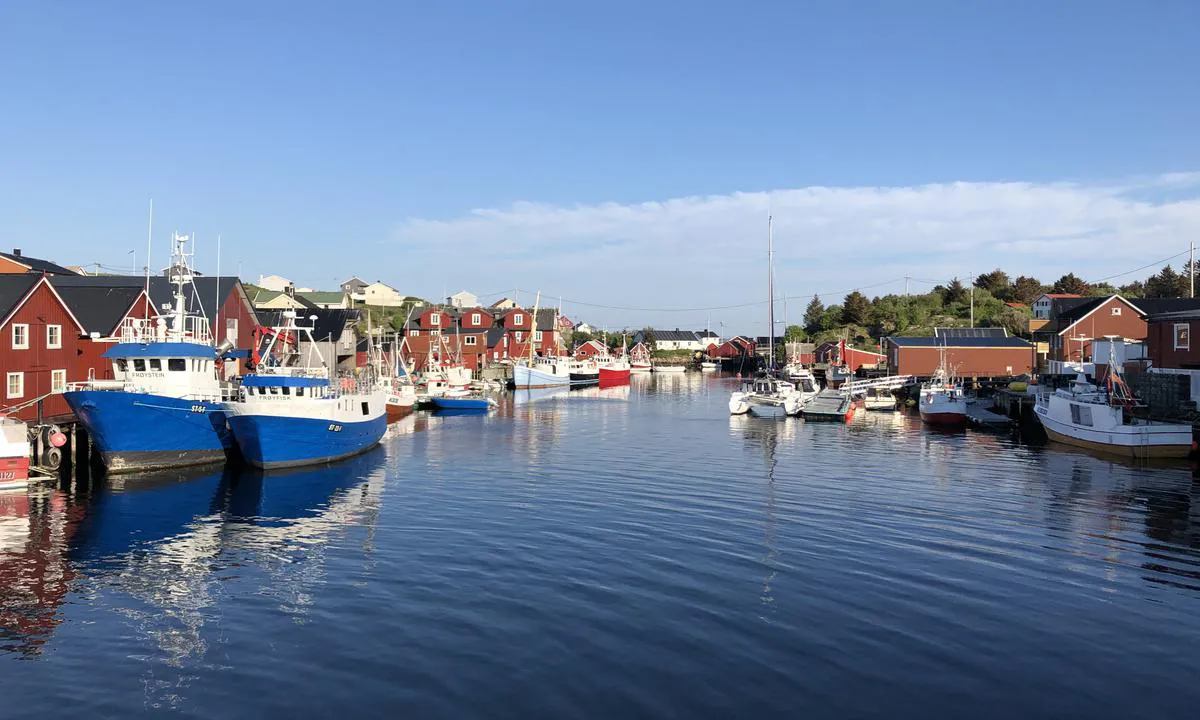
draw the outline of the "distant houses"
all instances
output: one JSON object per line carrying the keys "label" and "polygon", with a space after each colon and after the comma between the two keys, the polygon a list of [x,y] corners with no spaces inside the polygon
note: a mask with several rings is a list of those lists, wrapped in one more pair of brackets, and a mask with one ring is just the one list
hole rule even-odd
{"label": "distant houses", "polygon": [[504,362],[528,356],[531,350],[538,355],[564,354],[568,351],[556,322],[557,312],[552,309],[539,309],[535,318],[531,310],[519,307],[503,310],[481,307],[458,307],[448,304],[428,307],[410,317],[403,330],[404,340],[401,348],[417,370],[421,370],[438,361],[460,361],[473,371],[489,363]]}
{"label": "distant houses", "polygon": [[25,256],[20,248],[14,248],[11,253],[0,252],[0,274],[43,274],[73,276],[81,275],[81,272],[57,264],[50,261]]}

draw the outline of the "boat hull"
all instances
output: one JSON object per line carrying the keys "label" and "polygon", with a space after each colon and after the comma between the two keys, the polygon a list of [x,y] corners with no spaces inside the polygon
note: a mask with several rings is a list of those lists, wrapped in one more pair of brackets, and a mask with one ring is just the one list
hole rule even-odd
{"label": "boat hull", "polygon": [[600,375],[597,370],[592,372],[574,372],[569,374],[570,384],[574,386],[578,386],[589,385],[598,383],[600,379]]}
{"label": "boat hull", "polygon": [[190,400],[150,394],[94,390],[64,392],[64,398],[91,437],[108,473],[115,474],[224,462],[234,447],[234,440],[226,425],[227,418],[220,403]]}
{"label": "boat hull", "polygon": [[6,457],[0,458],[0,491],[24,488],[28,485],[29,477],[29,458],[27,454],[25,457]]}
{"label": "boat hull", "polygon": [[1042,407],[1036,407],[1035,412],[1049,440],[1102,453],[1140,459],[1159,458],[1187,458],[1192,451],[1192,432],[1190,426],[1165,424],[1161,425],[1137,425],[1123,426],[1128,431],[1112,432],[1076,427],[1047,416]]}
{"label": "boat hull", "polygon": [[432,404],[437,408],[443,410],[472,410],[485,412],[491,408],[491,404],[487,398],[457,398],[439,397],[431,399]]}
{"label": "boat hull", "polygon": [[256,468],[271,469],[328,463],[362,453],[377,445],[386,430],[386,414],[380,413],[376,417],[358,422],[341,422],[318,418],[249,414],[230,414],[229,424],[245,460]]}
{"label": "boat hull", "polygon": [[513,369],[513,383],[515,388],[522,389],[538,389],[569,386],[571,383],[570,374],[557,374],[535,367],[531,368],[524,365],[516,365]]}
{"label": "boat hull", "polygon": [[963,426],[968,422],[965,413],[948,411],[944,412],[935,412],[922,410],[919,415],[924,423],[941,427],[958,427]]}
{"label": "boat hull", "polygon": [[601,367],[599,370],[599,380],[603,382],[612,382],[624,380],[628,380],[631,373],[631,368],[617,369],[613,369]]}

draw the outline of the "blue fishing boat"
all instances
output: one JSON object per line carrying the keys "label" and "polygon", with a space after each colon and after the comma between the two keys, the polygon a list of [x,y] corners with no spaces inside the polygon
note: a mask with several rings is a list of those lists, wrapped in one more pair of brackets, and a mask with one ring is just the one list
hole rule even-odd
{"label": "blue fishing boat", "polygon": [[463,396],[459,397],[443,396],[430,398],[430,402],[439,410],[463,410],[487,412],[496,407],[497,403],[492,399],[480,396]]}
{"label": "blue fishing boat", "polygon": [[[374,381],[359,382],[348,378],[334,384],[309,327],[297,325],[294,310],[284,314],[286,325],[267,330],[267,344],[254,373],[245,376],[234,399],[222,405],[230,428],[243,457],[253,466],[268,469],[327,463],[362,453],[378,444],[386,429],[386,394]],[[302,356],[301,345],[307,346],[307,357]]]}
{"label": "blue fishing boat", "polygon": [[234,446],[221,405],[227,389],[217,377],[218,349],[214,346],[207,316],[189,310],[186,289],[192,282],[193,274],[185,248],[188,236],[175,235],[173,245],[173,260],[167,274],[175,289],[172,303],[162,305],[163,314],[141,318],[126,318],[117,333],[118,342],[103,355],[112,362],[113,379],[94,379],[70,385],[63,397],[90,435],[108,473],[124,473],[223,462]]}

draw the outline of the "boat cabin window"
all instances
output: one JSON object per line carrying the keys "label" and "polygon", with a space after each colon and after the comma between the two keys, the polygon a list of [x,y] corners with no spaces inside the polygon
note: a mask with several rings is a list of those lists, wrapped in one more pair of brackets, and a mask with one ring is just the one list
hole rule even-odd
{"label": "boat cabin window", "polygon": [[171,358],[167,360],[168,370],[174,372],[179,372],[186,371],[187,367],[187,363],[185,359],[179,358]]}
{"label": "boat cabin window", "polygon": [[1071,403],[1071,409],[1072,423],[1087,427],[1093,426],[1092,415],[1092,408],[1087,406]]}
{"label": "boat cabin window", "polygon": [[364,416],[369,415],[369,402],[362,402],[361,405],[362,413]]}
{"label": "boat cabin window", "polygon": [[161,371],[162,369],[161,359],[150,359],[148,362],[150,371]]}
{"label": "boat cabin window", "polygon": [[282,388],[282,394],[286,396],[290,396],[290,387],[286,386],[285,386],[283,387]]}
{"label": "boat cabin window", "polygon": [[133,367],[135,372],[145,372],[146,369],[145,364],[145,360],[141,359],[133,359]]}
{"label": "boat cabin window", "polygon": [[298,397],[303,397],[304,395],[304,388],[302,387],[297,387],[296,390],[295,395]]}
{"label": "boat cabin window", "polygon": [[116,368],[118,372],[124,373],[127,371],[128,365],[127,361],[123,359],[119,359],[115,361]]}
{"label": "boat cabin window", "polygon": [[279,388],[276,386],[271,386],[269,389],[270,394],[273,395],[278,395],[279,393]]}

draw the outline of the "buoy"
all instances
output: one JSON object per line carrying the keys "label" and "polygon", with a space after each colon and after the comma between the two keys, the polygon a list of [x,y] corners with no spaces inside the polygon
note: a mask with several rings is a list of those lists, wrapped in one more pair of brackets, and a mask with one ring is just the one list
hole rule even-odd
{"label": "buoy", "polygon": [[56,448],[62,448],[67,442],[67,436],[61,432],[55,432],[51,434],[48,439],[51,445]]}

